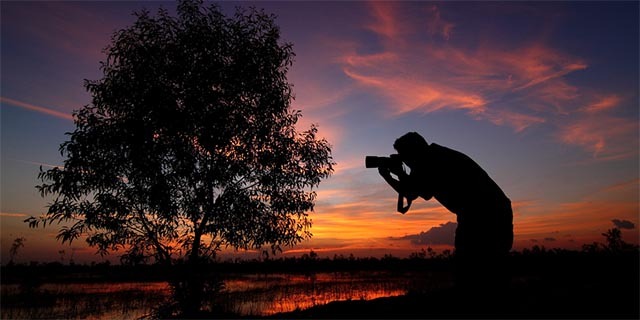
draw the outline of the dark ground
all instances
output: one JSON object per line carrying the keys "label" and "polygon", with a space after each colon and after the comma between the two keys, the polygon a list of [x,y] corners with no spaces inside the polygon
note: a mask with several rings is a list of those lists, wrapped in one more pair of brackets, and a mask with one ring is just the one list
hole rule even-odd
{"label": "dark ground", "polygon": [[[416,319],[640,319],[640,276],[637,253],[623,256],[602,256],[598,257],[565,255],[553,255],[542,258],[530,259],[526,257],[514,257],[510,284],[503,296],[498,297],[490,286],[467,299],[460,299],[460,294],[452,288],[436,290],[428,292],[418,292],[398,297],[381,298],[368,301],[338,301],[308,309],[275,315],[270,318],[283,319],[300,319],[304,318],[325,319],[405,319],[409,318]],[[485,302],[479,302],[477,298],[482,298]]]}
{"label": "dark ground", "polygon": [[[513,288],[508,297],[493,301],[492,306],[480,306],[467,303],[455,302],[456,293],[451,290],[426,294],[412,294],[398,297],[382,298],[366,301],[338,301],[304,310],[274,315],[269,318],[282,319],[444,319],[638,319],[639,315],[638,296],[631,294],[610,294],[607,288],[570,288],[557,287],[553,288]],[[486,292],[489,297],[492,292]]]}
{"label": "dark ground", "polygon": [[[601,252],[597,253],[544,250],[514,254],[510,259],[510,284],[504,296],[498,298],[493,292],[496,287],[489,285],[470,299],[459,300],[460,294],[450,286],[421,285],[428,277],[421,279],[418,272],[449,274],[452,268],[450,258],[398,259],[394,258],[376,259],[284,259],[265,262],[253,262],[220,264],[211,269],[220,272],[244,272],[250,274],[257,272],[299,273],[330,272],[374,272],[378,271],[411,272],[417,276],[412,290],[405,296],[382,298],[366,301],[362,300],[338,301],[302,310],[278,314],[264,318],[279,319],[496,319],[640,319],[640,251],[635,250],[622,253]],[[59,264],[3,267],[0,273],[2,283],[19,283],[24,286],[53,282],[89,282],[164,281],[174,275],[186,272],[178,266],[166,270],[159,266],[137,266],[133,267],[101,265],[89,266],[63,266]],[[199,314],[196,318],[257,318],[210,311]],[[2,306],[9,301],[3,296]],[[482,303],[477,302],[478,297],[485,299]]]}

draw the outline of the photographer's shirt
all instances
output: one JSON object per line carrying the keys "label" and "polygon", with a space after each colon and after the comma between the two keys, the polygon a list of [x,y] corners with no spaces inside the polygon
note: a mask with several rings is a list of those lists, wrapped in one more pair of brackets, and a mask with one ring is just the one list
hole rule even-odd
{"label": "photographer's shirt", "polygon": [[465,154],[431,142],[421,161],[422,166],[415,168],[411,168],[411,183],[422,197],[427,200],[433,197],[449,210],[457,215],[459,222],[482,220],[484,225],[492,221],[512,221],[511,203],[509,199],[500,188],[478,164]]}
{"label": "photographer's shirt", "polygon": [[499,210],[510,206],[510,200],[499,187],[479,165],[466,155],[460,152],[432,143],[427,154],[427,175],[422,182],[428,184],[434,198],[451,211],[459,215],[469,215],[478,210]]}

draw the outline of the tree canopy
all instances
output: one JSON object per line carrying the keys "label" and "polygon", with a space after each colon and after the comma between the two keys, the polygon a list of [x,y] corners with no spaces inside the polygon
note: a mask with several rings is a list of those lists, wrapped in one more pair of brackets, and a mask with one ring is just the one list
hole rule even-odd
{"label": "tree canopy", "polygon": [[292,87],[286,76],[295,56],[291,44],[281,41],[275,17],[253,8],[236,10],[235,15],[227,18],[216,4],[205,7],[201,1],[180,1],[176,17],[161,8],[155,16],[146,11],[135,13],[137,19],[133,25],[115,32],[105,51],[107,58],[101,63],[102,79],[85,82],[85,87],[92,97],[91,103],[74,112],[75,129],[60,147],[65,167],[39,171],[42,185],[36,186],[42,195],[54,198],[44,215],[27,219],[32,227],[63,222],[57,238],[63,242],[70,242],[82,236],[102,254],[116,250],[124,250],[123,259],[130,262],[154,261],[165,262],[184,257],[192,260],[208,256],[227,246],[239,249],[270,248],[269,252],[275,252],[311,236],[309,212],[313,210],[316,195],[313,189],[334,170],[329,142],[316,137],[316,126],[300,133],[295,129],[302,112],[291,109]]}

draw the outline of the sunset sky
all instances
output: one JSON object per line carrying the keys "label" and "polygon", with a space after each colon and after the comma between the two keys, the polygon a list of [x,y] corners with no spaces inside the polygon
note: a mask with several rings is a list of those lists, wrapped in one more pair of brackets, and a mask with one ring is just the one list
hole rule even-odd
{"label": "sunset sky", "polygon": [[[302,110],[301,130],[316,122],[322,135],[331,143],[337,171],[320,185],[313,221],[312,239],[284,252],[297,255],[312,249],[324,257],[339,254],[405,256],[426,247],[451,248],[456,218],[436,201],[418,200],[406,216],[395,212],[396,196],[374,169],[364,169],[364,156],[392,154],[394,140],[408,131],[420,132],[427,140],[464,152],[481,165],[513,201],[516,250],[537,245],[574,249],[595,241],[603,242],[602,233],[613,227],[621,228],[624,241],[638,243],[639,203],[639,2],[354,2],[222,2],[223,11],[233,13],[235,6],[256,6],[276,15],[284,40],[293,43],[296,59],[288,77],[296,93],[293,108]],[[154,13],[160,5],[174,12],[174,2],[1,2],[1,184],[0,215],[3,264],[7,262],[9,248],[15,237],[27,238],[16,262],[60,260],[60,249],[79,262],[103,260],[82,242],[74,242],[71,247],[55,242],[56,226],[30,230],[22,220],[45,211],[50,198],[41,198],[36,189],[39,165],[45,169],[64,164],[57,148],[74,128],[71,112],[91,102],[82,80],[101,78],[99,62],[113,32],[134,22],[131,12],[145,7]],[[117,260],[117,253],[105,258]]]}

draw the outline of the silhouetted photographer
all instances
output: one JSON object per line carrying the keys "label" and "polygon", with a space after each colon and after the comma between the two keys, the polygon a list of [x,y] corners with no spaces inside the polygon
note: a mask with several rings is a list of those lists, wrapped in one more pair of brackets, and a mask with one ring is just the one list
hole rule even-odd
{"label": "silhouetted photographer", "polygon": [[506,258],[513,244],[513,231],[511,202],[500,188],[479,165],[465,154],[433,143],[429,144],[422,136],[414,132],[409,132],[395,141],[394,148],[398,153],[387,157],[366,157],[365,162],[366,167],[377,167],[380,174],[398,194],[398,211],[404,214],[409,210],[412,201],[419,197],[427,200],[434,198],[456,215],[458,224],[455,236],[456,286],[463,292],[478,296],[489,294],[491,288],[506,288],[509,280]]}

